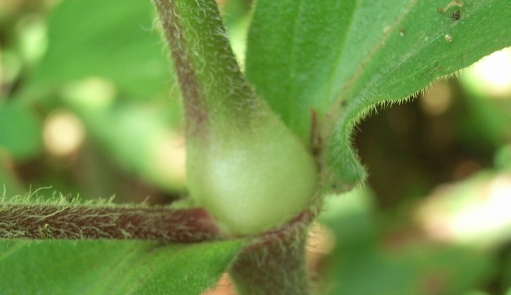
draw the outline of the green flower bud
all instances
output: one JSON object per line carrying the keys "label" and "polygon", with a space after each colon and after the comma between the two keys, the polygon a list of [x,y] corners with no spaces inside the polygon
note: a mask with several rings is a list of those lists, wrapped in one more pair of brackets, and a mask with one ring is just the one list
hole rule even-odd
{"label": "green flower bud", "polygon": [[253,234],[280,225],[295,216],[308,205],[315,193],[317,178],[316,166],[312,158],[303,145],[269,110],[261,119],[259,126],[245,129],[233,129],[226,126],[222,129],[210,129],[210,137],[204,141],[187,142],[187,183],[192,197],[219,219],[225,229],[237,234]]}

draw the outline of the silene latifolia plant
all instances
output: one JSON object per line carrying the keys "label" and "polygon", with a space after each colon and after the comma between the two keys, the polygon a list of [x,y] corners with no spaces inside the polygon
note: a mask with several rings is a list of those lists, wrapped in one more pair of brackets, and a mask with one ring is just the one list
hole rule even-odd
{"label": "silene latifolia plant", "polygon": [[[104,201],[82,203],[62,197],[51,201],[23,198],[3,199],[0,208],[0,238],[9,240],[8,250],[0,255],[0,273],[9,273],[10,280],[0,287],[9,294],[18,294],[16,289],[24,280],[39,282],[37,286],[27,285],[26,294],[52,292],[67,294],[199,294],[216,283],[222,273],[227,271],[239,295],[279,294],[300,295],[336,293],[335,283],[330,289],[312,286],[305,253],[309,226],[321,212],[326,194],[345,192],[362,183],[366,174],[350,142],[355,125],[377,105],[403,101],[418,93],[436,79],[450,75],[494,51],[511,45],[511,26],[504,26],[511,18],[509,4],[503,0],[423,0],[368,1],[364,0],[258,0],[254,4],[248,36],[245,69],[240,69],[234,55],[215,0],[153,0],[163,38],[167,43],[181,92],[186,128],[186,182],[190,199],[167,206],[119,205]],[[27,247],[26,239],[42,241]],[[19,261],[40,261],[32,265],[22,265]],[[48,265],[44,272],[37,272],[42,264]],[[81,283],[58,283],[63,276],[67,281]],[[78,275],[87,268],[90,276]],[[62,240],[80,240],[73,244]],[[26,274],[34,272],[38,274],[33,278]]]}

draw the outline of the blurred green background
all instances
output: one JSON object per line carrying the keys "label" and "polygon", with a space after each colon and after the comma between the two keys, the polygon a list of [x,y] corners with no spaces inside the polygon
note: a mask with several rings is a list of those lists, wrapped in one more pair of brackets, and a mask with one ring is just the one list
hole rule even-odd
{"label": "blurred green background", "polygon": [[[316,282],[324,292],[334,294],[505,294],[511,283],[511,117],[511,50],[506,49],[488,57],[455,77],[435,82],[410,102],[382,109],[362,122],[355,137],[355,144],[370,176],[366,185],[340,197],[328,197],[325,211],[320,220],[323,234],[330,235],[328,251],[323,251],[316,270],[321,274]],[[184,195],[185,162],[183,128],[178,89],[166,48],[155,25],[156,14],[150,1],[126,0],[1,0],[0,5],[0,181],[5,198],[46,187],[45,194],[61,193],[88,199],[116,195],[116,202],[139,202],[145,200],[154,204],[170,203]],[[249,24],[251,3],[247,0],[219,1],[238,61],[243,65],[245,36]]]}

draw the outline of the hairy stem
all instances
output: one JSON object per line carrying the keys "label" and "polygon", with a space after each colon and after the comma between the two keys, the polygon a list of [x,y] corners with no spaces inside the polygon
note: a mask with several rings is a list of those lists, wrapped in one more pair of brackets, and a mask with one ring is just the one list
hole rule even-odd
{"label": "hairy stem", "polygon": [[240,295],[286,294],[291,295],[306,295],[310,294],[309,282],[305,259],[305,249],[307,237],[307,228],[316,215],[315,210],[309,210],[302,213],[292,221],[279,229],[267,232],[255,237],[244,247],[235,260],[232,265],[229,272]]}
{"label": "hairy stem", "polygon": [[219,230],[214,224],[208,213],[203,208],[175,209],[160,207],[136,207],[132,208],[109,206],[67,204],[63,205],[45,204],[30,204],[2,203],[0,207],[0,238],[41,240],[42,239],[64,239],[71,240],[94,239],[116,239],[149,240],[167,242],[181,242],[186,243],[220,239],[221,235]]}
{"label": "hairy stem", "polygon": [[187,133],[187,139],[194,138],[204,138],[209,136],[211,126],[228,120],[230,129],[253,121],[255,117],[259,117],[259,112],[254,111],[261,102],[255,95],[240,70],[232,50],[215,0],[153,0],[157,9],[164,36],[170,48],[172,58],[181,89],[185,114]]}

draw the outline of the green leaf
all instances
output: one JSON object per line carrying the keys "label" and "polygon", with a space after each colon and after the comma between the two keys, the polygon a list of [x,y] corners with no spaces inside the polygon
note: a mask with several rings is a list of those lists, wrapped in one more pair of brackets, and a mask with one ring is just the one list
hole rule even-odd
{"label": "green leaf", "polygon": [[58,5],[50,15],[49,22],[49,46],[48,51],[36,75],[36,80],[40,83],[60,83],[92,76],[100,76],[111,80],[127,92],[142,97],[148,97],[169,87],[166,83],[170,80],[168,59],[165,54],[159,34],[153,27],[155,16],[154,9],[150,1],[130,0],[126,1],[104,0],[68,0]]}
{"label": "green leaf", "polygon": [[303,140],[307,140],[311,123],[311,107],[318,112],[324,137],[328,138],[328,149],[325,162],[332,172],[329,181],[337,182],[337,186],[351,185],[363,179],[365,173],[350,144],[353,126],[376,105],[404,99],[424,88],[433,80],[450,74],[473,63],[485,55],[511,44],[511,26],[505,26],[511,18],[511,12],[505,0],[455,0],[451,2],[443,0],[394,0],[390,1],[348,0],[303,1],[287,0],[278,1],[260,0],[257,4],[249,34],[246,65],[247,76],[259,95],[264,98],[294,132]]}
{"label": "green leaf", "polygon": [[144,242],[122,241],[82,241],[78,242],[60,241],[27,242],[15,241],[1,241],[0,246],[0,272],[2,293],[7,294],[172,294],[180,295],[199,294],[205,289],[215,284],[241,246],[241,241],[233,241],[187,245],[168,245]]}
{"label": "green leaf", "polygon": [[11,103],[0,104],[0,149],[6,149],[12,157],[21,160],[26,160],[38,153],[41,148],[41,127],[39,122],[35,115],[27,106],[17,103]]}
{"label": "green leaf", "polygon": [[307,138],[310,122],[309,116],[310,108],[321,109],[326,109],[324,94],[318,92],[327,85],[324,79],[332,77],[334,61],[338,59],[346,40],[346,35],[355,7],[353,0],[343,1],[332,0],[320,1],[302,1],[286,0],[282,1],[260,0],[257,4],[250,29],[247,43],[246,71],[247,79],[254,84],[257,94],[267,101],[270,105],[281,117],[285,123],[303,139]]}

